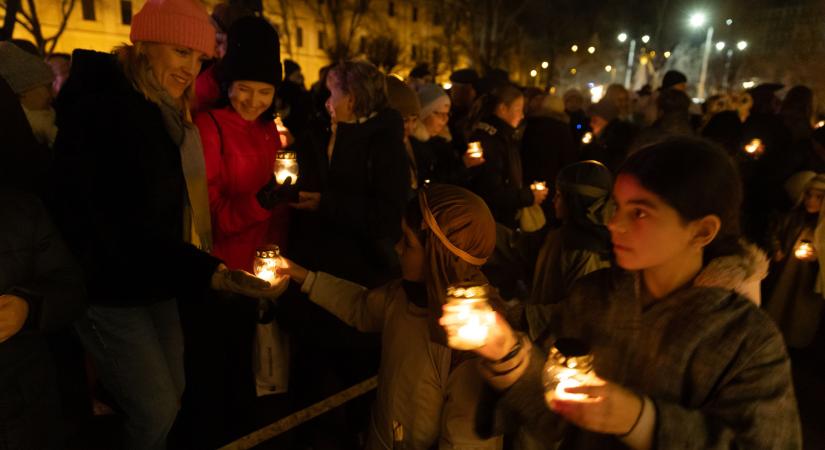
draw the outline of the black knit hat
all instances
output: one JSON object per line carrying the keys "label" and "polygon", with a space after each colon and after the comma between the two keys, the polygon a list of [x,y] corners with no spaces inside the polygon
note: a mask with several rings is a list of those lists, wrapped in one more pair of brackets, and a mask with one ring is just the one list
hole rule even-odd
{"label": "black knit hat", "polygon": [[475,84],[479,81],[479,75],[474,69],[470,68],[464,68],[456,71],[452,73],[450,77],[450,81],[454,83]]}
{"label": "black knit hat", "polygon": [[280,51],[279,38],[277,32],[272,25],[263,18],[252,16],[248,16],[239,19],[232,25],[227,36],[227,51],[219,66],[219,77],[223,83],[230,83],[237,80],[257,81],[271,84],[276,86],[280,84],[282,77],[282,71],[280,61]]}
{"label": "black knit hat", "polygon": [[665,73],[662,82],[661,89],[663,90],[668,89],[678,84],[687,83],[687,77],[681,72],[674,70],[670,70]]}

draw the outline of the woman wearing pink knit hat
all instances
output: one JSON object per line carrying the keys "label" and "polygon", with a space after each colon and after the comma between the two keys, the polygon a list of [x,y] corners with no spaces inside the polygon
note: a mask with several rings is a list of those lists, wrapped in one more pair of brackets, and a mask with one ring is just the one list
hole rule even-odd
{"label": "woman wearing pink knit hat", "polygon": [[72,71],[56,104],[59,131],[56,142],[55,217],[72,251],[84,266],[90,306],[76,326],[87,351],[91,355],[103,383],[125,414],[123,449],[166,449],[166,437],[175,419],[184,386],[183,347],[177,300],[202,299],[205,290],[211,288],[261,298],[277,297],[287,283],[274,286],[241,270],[228,270],[220,260],[210,255],[212,236],[206,176],[201,142],[197,128],[192,124],[188,106],[202,61],[214,55],[215,31],[203,6],[196,0],[149,0],[133,18],[129,45],[123,45],[110,54],[81,50],[74,51]]}

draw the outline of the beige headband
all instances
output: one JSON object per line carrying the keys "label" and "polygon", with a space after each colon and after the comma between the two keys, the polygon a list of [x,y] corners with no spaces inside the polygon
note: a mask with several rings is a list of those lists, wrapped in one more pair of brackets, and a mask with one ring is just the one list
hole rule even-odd
{"label": "beige headband", "polygon": [[433,233],[449,251],[466,262],[476,266],[481,266],[487,262],[487,258],[478,258],[462,250],[450,242],[448,238],[443,233],[429,207],[424,190],[419,190],[419,203],[422,214],[425,221]]}

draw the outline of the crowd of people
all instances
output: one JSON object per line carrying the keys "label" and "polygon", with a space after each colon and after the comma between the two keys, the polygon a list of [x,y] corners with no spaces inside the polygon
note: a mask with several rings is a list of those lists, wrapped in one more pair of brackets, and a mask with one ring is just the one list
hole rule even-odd
{"label": "crowd of people", "polygon": [[[106,53],[80,49],[44,59],[26,41],[0,41],[0,211],[0,449],[84,448],[92,414],[115,414],[118,449],[214,449],[377,374],[377,390],[265,443],[272,448],[308,449],[803,448],[791,363],[822,358],[825,339],[820,323],[825,302],[825,128],[816,123],[814,93],[805,86],[760,85],[748,91],[714,94],[699,107],[687,96],[688,78],[675,70],[665,74],[659,86],[634,92],[613,84],[596,104],[574,88],[559,96],[542,89],[519,87],[503,70],[457,70],[446,92],[424,64],[404,79],[359,60],[334,62],[308,90],[298,63],[281,59],[278,32],[267,20],[234,4],[219,4],[211,14],[195,0],[148,0],[132,20],[129,42]],[[483,346],[456,349],[446,293],[458,285],[482,288],[493,310]],[[591,356],[598,381],[548,398],[543,373],[549,351]],[[274,251],[282,263],[269,280],[252,275],[262,251]],[[283,153],[293,154],[301,171],[279,178],[272,170]]]}

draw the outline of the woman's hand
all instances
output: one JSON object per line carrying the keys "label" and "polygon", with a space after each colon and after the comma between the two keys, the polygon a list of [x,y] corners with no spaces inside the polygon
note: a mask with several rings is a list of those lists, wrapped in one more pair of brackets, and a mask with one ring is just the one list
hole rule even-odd
{"label": "woman's hand", "polygon": [[474,157],[470,156],[470,154],[465,152],[462,157],[463,163],[466,168],[471,168],[479,166],[485,163],[486,161],[483,156],[479,157]]}
{"label": "woman's hand", "polygon": [[243,270],[229,270],[225,265],[221,264],[212,275],[211,283],[211,287],[216,290],[230,292],[249,297],[262,299],[273,300],[281,296],[288,286],[289,282],[289,276],[283,276],[279,277],[271,284],[265,280],[259,278]]}
{"label": "woman's hand", "polygon": [[564,392],[589,395],[590,399],[584,400],[563,400],[556,397],[550,402],[550,407],[553,411],[580,428],[599,433],[607,434],[624,435],[632,431],[640,417],[644,403],[644,398],[615,383],[606,382],[602,385],[595,385],[572,387],[566,388]]}
{"label": "woman's hand", "polygon": [[298,194],[298,202],[288,204],[293,208],[301,210],[316,211],[320,208],[321,193],[317,192],[310,192],[300,191]]}
{"label": "woman's hand", "polygon": [[297,283],[298,285],[302,285],[306,279],[308,274],[308,270],[292,261],[286,258],[282,257],[281,258],[284,264],[277,269],[277,274],[287,276]]}

